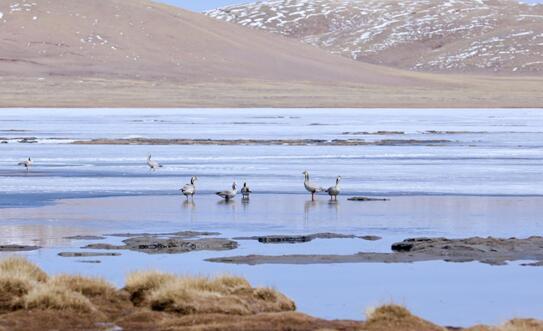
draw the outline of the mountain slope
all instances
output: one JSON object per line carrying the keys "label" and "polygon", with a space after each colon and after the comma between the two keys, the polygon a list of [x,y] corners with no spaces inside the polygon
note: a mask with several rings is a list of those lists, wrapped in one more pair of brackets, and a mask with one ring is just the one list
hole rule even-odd
{"label": "mountain slope", "polygon": [[533,5],[521,4],[515,0],[348,0],[270,0],[226,7],[207,12],[208,16],[249,27],[275,32],[359,61],[386,65],[411,70],[439,72],[526,74],[537,74],[543,72],[543,5]]}
{"label": "mountain slope", "polygon": [[19,76],[73,76],[110,77],[198,82],[221,81],[241,79],[281,81],[309,81],[398,84],[406,83],[401,72],[384,71],[379,68],[363,65],[326,53],[279,36],[270,37],[268,34],[249,30],[235,25],[225,24],[198,14],[144,0],[12,0],[0,2],[0,10],[3,14],[0,23],[0,74],[5,75],[15,74]]}
{"label": "mountain slope", "polygon": [[355,61],[289,38],[228,23],[177,8],[143,0],[7,0],[0,3],[0,107],[512,107],[540,107],[543,103],[543,79],[536,77],[517,77],[513,80],[483,77],[439,75],[406,71]]}

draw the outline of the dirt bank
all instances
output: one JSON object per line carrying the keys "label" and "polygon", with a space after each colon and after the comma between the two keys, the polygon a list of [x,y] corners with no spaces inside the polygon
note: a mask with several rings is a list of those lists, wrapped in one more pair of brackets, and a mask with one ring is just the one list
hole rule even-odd
{"label": "dirt bank", "polygon": [[[406,308],[395,305],[386,305],[368,311],[365,321],[324,320],[296,312],[295,303],[278,291],[268,288],[254,288],[243,278],[227,275],[214,278],[196,277],[184,277],[158,272],[140,272],[127,275],[124,288],[118,289],[102,279],[67,275],[50,276],[33,264],[22,258],[0,259],[0,330],[20,331],[67,330],[250,330],[258,331],[291,330],[325,330],[406,331],[442,331],[454,329],[439,326],[412,315]],[[543,329],[543,322],[534,320],[518,320],[509,321],[501,327],[478,326],[464,330],[478,331],[539,330]]]}

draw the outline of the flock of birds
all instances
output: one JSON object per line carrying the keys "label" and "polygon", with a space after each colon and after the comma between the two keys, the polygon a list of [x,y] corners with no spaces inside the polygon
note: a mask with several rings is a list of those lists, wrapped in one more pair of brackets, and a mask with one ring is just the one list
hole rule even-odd
{"label": "flock of birds", "polygon": [[[304,187],[311,195],[312,202],[315,200],[315,195],[320,192],[327,192],[331,200],[336,200],[341,191],[340,188],[341,175],[336,178],[336,184],[326,189],[326,188],[321,187],[310,180],[308,171],[304,171],[302,174],[304,175]],[[198,179],[195,175],[190,180],[190,182],[184,185],[180,190],[183,195],[188,199],[194,199],[194,195],[196,194],[196,183]],[[232,188],[217,192],[215,194],[227,201],[235,198],[238,193],[237,184],[233,181]],[[152,155],[148,155],[147,162],[150,171],[154,171],[163,167],[160,163],[152,159]],[[244,200],[248,200],[252,192],[245,181],[240,191]],[[32,158],[27,159],[18,163],[19,166],[24,166],[27,172],[29,171],[33,163]]]}

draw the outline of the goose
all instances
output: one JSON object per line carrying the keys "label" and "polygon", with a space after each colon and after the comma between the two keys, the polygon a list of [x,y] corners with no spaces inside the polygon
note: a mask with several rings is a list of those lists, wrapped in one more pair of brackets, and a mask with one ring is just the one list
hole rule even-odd
{"label": "goose", "polygon": [[310,193],[311,193],[312,201],[314,201],[314,197],[316,193],[320,192],[325,191],[325,190],[309,180],[309,175],[308,171],[304,171],[303,173],[305,177],[304,184],[305,189]]}
{"label": "goose", "polygon": [[245,182],[242,189],[241,190],[241,194],[242,192],[243,199],[249,199],[249,196],[252,192],[249,187],[248,187],[246,182]]}
{"label": "goose", "polygon": [[162,165],[155,161],[151,159],[151,154],[149,154],[148,156],[147,163],[148,167],[149,165],[150,170],[156,171],[155,170],[162,167]]}
{"label": "goose", "polygon": [[235,197],[237,193],[237,188],[236,183],[235,181],[232,185],[232,189],[230,190],[226,190],[218,192],[216,192],[216,194],[227,201],[234,198]]}
{"label": "goose", "polygon": [[193,199],[194,196],[196,192],[195,182],[199,179],[195,176],[192,176],[189,184],[185,184],[180,190],[181,191],[183,195],[185,195],[188,201],[189,196]]}
{"label": "goose", "polygon": [[335,186],[333,186],[329,187],[326,191],[330,196],[330,200],[337,200],[337,197],[340,193],[340,184],[341,176],[339,176],[336,178],[336,182]]}
{"label": "goose", "polygon": [[22,161],[18,163],[19,166],[23,166],[25,167],[27,172],[29,171],[30,167],[31,167],[33,162],[30,157],[26,160]]}

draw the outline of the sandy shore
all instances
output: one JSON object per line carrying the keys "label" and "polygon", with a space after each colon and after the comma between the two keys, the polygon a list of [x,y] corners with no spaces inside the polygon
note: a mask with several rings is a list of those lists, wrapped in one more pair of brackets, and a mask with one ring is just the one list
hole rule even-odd
{"label": "sandy shore", "polygon": [[[145,108],[354,108],[543,108],[543,80],[538,77],[501,77],[479,76],[434,75],[430,78],[437,81],[434,87],[422,86],[395,86],[359,85],[342,83],[334,84],[326,84],[299,82],[233,81],[227,82],[186,83],[172,81],[125,80],[113,78],[73,77],[65,78],[52,76],[41,80],[37,78],[4,77],[0,82],[0,107],[56,107],[71,108],[76,107]],[[32,99],[20,91],[33,91]]]}

